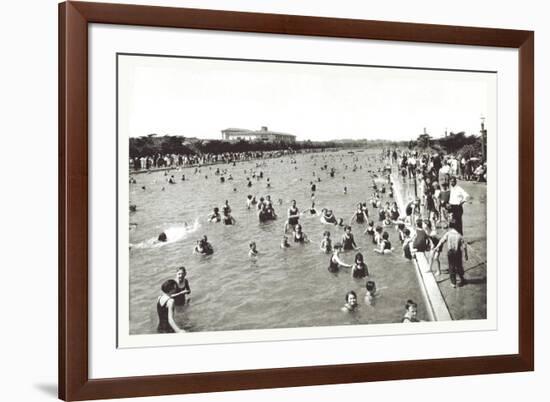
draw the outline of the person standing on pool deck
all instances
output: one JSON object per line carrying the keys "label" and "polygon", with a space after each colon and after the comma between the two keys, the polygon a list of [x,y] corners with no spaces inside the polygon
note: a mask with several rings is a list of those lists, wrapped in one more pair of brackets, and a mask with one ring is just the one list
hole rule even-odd
{"label": "person standing on pool deck", "polygon": [[157,329],[157,333],[174,333],[185,332],[184,330],[179,328],[174,319],[174,306],[175,302],[172,296],[177,292],[178,286],[176,280],[171,279],[164,282],[161,286],[162,294],[158,297],[156,306],[159,322]]}
{"label": "person standing on pool deck", "polygon": [[[448,250],[447,254],[448,258],[448,267],[450,280],[452,288],[456,288],[457,284],[456,277],[458,275],[460,279],[459,286],[463,286],[466,282],[464,276],[464,272],[462,260],[462,247],[464,244],[464,238],[458,231],[456,228],[456,222],[452,221],[449,224],[449,230],[441,239],[433,251],[438,251],[446,241]],[[468,260],[468,256],[466,248],[464,246],[465,255],[465,259]]]}
{"label": "person standing on pool deck", "polygon": [[455,227],[457,231],[461,234],[463,234],[463,226],[462,221],[463,209],[462,205],[466,202],[469,197],[469,194],[459,186],[457,185],[457,181],[456,177],[451,177],[450,182],[450,192],[449,201],[450,211],[452,215],[452,218],[455,222]]}

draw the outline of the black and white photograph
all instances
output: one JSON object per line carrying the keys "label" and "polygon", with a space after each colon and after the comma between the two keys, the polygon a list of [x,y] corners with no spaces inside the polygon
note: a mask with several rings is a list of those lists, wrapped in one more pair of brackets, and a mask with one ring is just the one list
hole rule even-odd
{"label": "black and white photograph", "polygon": [[117,55],[117,133],[119,178],[118,197],[119,285],[126,290],[118,294],[119,320],[130,335],[176,336],[183,341],[189,333],[281,329],[370,327],[383,334],[415,332],[425,323],[436,323],[443,332],[447,322],[471,322],[470,329],[488,319],[488,286],[495,281],[495,271],[488,270],[488,177],[488,156],[496,141],[496,72],[319,63],[282,60],[254,60],[122,53]]}

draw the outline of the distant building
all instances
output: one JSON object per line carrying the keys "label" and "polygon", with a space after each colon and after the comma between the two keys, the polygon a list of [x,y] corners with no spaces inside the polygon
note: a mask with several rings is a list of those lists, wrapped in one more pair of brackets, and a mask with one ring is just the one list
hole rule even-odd
{"label": "distant building", "polygon": [[258,140],[266,142],[274,142],[279,141],[291,143],[296,142],[296,136],[290,134],[272,131],[268,130],[268,127],[264,126],[259,130],[252,130],[236,128],[229,128],[221,131],[223,140],[237,141],[239,140],[254,141]]}

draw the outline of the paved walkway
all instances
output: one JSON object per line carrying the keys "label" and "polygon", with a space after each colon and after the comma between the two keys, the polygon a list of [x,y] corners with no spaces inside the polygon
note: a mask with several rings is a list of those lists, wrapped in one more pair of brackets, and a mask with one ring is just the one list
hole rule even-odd
{"label": "paved walkway", "polygon": [[[486,303],[487,299],[486,248],[486,184],[466,181],[458,181],[458,185],[471,195],[471,201],[464,205],[463,223],[465,240],[468,244],[469,261],[464,261],[465,277],[467,282],[463,287],[452,288],[447,271],[448,267],[445,245],[440,257],[442,276],[427,275],[435,278],[452,319],[456,320],[473,319],[485,319],[487,314]],[[400,180],[396,185],[396,191],[400,191],[405,203],[414,197],[414,183],[407,180],[404,184],[400,178],[394,176],[394,181]],[[446,229],[438,228],[438,238],[445,233]],[[432,270],[436,271],[435,261]]]}

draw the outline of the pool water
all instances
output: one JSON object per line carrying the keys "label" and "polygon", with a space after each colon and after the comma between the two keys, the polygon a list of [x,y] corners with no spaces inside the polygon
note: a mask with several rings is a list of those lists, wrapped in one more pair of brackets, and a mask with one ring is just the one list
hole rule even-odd
{"label": "pool water", "polygon": [[[347,225],[359,202],[366,202],[372,194],[372,178],[369,171],[381,166],[376,157],[380,151],[365,150],[353,153],[345,151],[294,155],[295,164],[289,156],[259,161],[239,162],[234,166],[230,164],[203,166],[198,173],[193,167],[170,171],[166,177],[164,171],[134,175],[137,183],[130,185],[129,204],[136,204],[137,210],[130,213],[130,222],[137,224],[130,231],[130,334],[155,334],[158,321],[155,304],[163,281],[174,278],[177,266],[185,266],[192,293],[188,305],[176,309],[176,323],[187,331],[211,331],[328,326],[336,325],[393,323],[402,321],[406,299],[412,299],[419,304],[418,319],[428,319],[413,264],[403,257],[396,230],[392,227],[387,228],[395,252],[389,256],[374,253],[371,238],[363,233],[366,226],[354,223],[352,227],[356,242],[365,257],[371,280],[375,281],[379,291],[374,303],[368,306],[364,301],[366,279],[352,279],[350,269],[342,268],[337,275],[327,271],[330,257],[319,249],[323,231],[329,230],[334,244],[341,239],[343,228],[322,224],[317,217],[302,215],[300,222],[311,243],[295,245],[289,232],[290,249],[279,248],[290,201],[294,198],[301,212],[311,206],[311,180],[316,183],[315,201],[317,211],[325,207],[333,210],[337,218],[343,217]],[[260,197],[270,194],[279,220],[259,224],[256,207],[248,209],[246,203],[248,193]],[[215,206],[221,208],[225,200],[229,201],[237,225],[231,226],[208,222],[207,217]],[[206,234],[215,251],[213,255],[205,257],[192,253],[196,240]],[[358,294],[359,308],[355,314],[341,312],[346,293],[352,289]],[[248,243],[255,240],[260,255],[252,260],[248,255]],[[247,177],[251,177],[250,169],[263,173],[263,180],[252,179],[253,187],[247,187]],[[226,180],[230,173],[235,180],[222,182],[214,171],[227,169]],[[356,251],[341,253],[343,261],[352,264]],[[164,230],[169,240],[163,244],[155,241]],[[377,213],[369,206],[370,217],[377,221]],[[176,179],[176,184],[166,183],[172,173]],[[328,176],[331,166],[336,169],[335,178]],[[270,179],[271,187],[267,189],[266,178]],[[325,163],[329,170],[320,170]]]}

